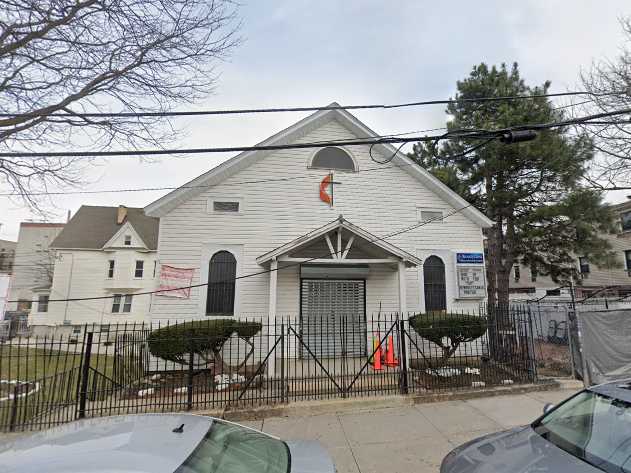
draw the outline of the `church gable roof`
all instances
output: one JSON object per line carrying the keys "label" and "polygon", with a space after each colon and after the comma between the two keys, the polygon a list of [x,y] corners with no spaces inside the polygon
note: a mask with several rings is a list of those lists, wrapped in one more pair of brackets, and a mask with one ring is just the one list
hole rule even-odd
{"label": "church gable roof", "polygon": [[[200,194],[209,187],[219,184],[224,180],[267,156],[272,150],[244,151],[146,206],[144,210],[148,216],[161,217],[167,214],[184,202]],[[419,166],[392,145],[380,143],[374,146],[374,150],[386,156],[394,155],[391,163],[401,166],[401,170],[406,172],[455,209],[460,210],[462,214],[481,227],[487,228],[493,225],[492,221],[426,170]],[[332,120],[336,120],[348,129],[360,139],[380,136],[345,109],[324,109],[316,112],[257,144],[257,146],[271,146],[291,144]],[[327,107],[340,107],[335,102]]]}

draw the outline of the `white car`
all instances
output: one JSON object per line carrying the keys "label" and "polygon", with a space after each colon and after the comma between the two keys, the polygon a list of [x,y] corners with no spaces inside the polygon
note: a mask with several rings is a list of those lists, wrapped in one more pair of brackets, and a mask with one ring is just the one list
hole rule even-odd
{"label": "white car", "polygon": [[331,458],[322,445],[315,441],[284,442],[277,438],[250,428],[215,418],[185,414],[150,414],[146,415],[127,415],[77,421],[50,430],[19,438],[0,446],[0,473],[79,473],[105,472],[112,473],[145,473],[335,473],[335,468]]}

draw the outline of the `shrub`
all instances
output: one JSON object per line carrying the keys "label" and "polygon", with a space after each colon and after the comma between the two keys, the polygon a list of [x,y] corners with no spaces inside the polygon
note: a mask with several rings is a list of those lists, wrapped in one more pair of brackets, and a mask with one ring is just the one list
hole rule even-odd
{"label": "shrub", "polygon": [[443,366],[447,361],[456,351],[461,343],[473,341],[482,336],[487,331],[487,321],[485,317],[468,315],[469,314],[445,313],[416,314],[409,319],[410,325],[419,336],[439,346],[442,350],[443,354],[440,360],[440,366]]}
{"label": "shrub", "polygon": [[241,338],[247,341],[262,329],[261,323],[257,322],[228,319],[212,319],[214,320],[191,321],[163,327],[153,331],[149,335],[147,340],[150,353],[157,357],[180,364],[187,364],[190,354],[197,355],[207,362],[212,358],[216,361],[221,361],[220,353],[225,342],[235,333]]}

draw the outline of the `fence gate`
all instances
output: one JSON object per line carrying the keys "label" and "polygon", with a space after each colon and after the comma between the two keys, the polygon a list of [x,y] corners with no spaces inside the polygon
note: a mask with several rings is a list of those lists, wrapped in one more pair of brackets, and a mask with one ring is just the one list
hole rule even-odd
{"label": "fence gate", "polygon": [[304,342],[316,356],[327,358],[343,355],[354,356],[365,355],[366,348],[365,280],[331,280],[303,279],[301,283],[301,331]]}

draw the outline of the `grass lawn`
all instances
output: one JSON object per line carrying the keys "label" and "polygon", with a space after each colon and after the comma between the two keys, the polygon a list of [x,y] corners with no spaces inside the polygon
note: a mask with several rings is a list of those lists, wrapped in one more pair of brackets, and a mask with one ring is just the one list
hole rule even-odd
{"label": "grass lawn", "polygon": [[[0,345],[0,380],[36,381],[80,366],[81,358],[80,348],[77,348],[77,353],[51,348],[34,348],[23,346],[13,346],[9,344]],[[114,356],[100,354],[92,354],[90,366],[108,376],[112,376],[114,361]]]}
{"label": "grass lawn", "polygon": [[[0,346],[0,380],[5,380],[0,385],[0,432],[9,429],[13,418],[17,428],[39,422],[72,420],[66,416],[73,415],[77,400],[77,395],[80,382],[80,369],[82,357],[79,345],[76,350],[71,352],[40,344],[37,348],[30,346],[5,344]],[[102,377],[95,378],[95,374],[91,371],[88,384],[88,397],[96,399],[112,392],[114,386]],[[90,366],[109,378],[113,377],[114,365],[114,357],[110,355],[92,353]],[[15,384],[6,381],[18,380],[23,382],[16,388]],[[16,389],[19,397],[13,398]]]}

